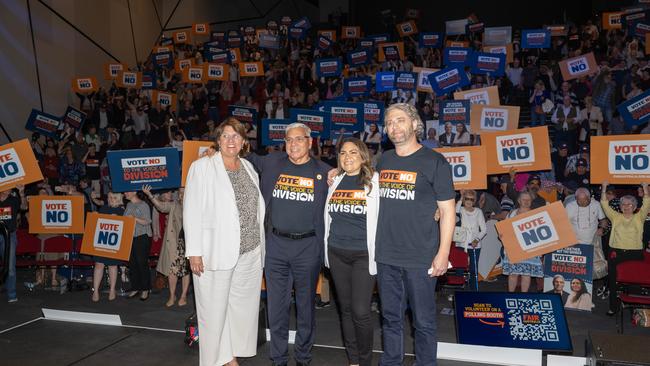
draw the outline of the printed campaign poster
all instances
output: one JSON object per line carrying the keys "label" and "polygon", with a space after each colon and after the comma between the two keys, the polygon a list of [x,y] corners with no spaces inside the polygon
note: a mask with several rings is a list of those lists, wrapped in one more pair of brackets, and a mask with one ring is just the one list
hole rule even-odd
{"label": "printed campaign poster", "polygon": [[330,117],[329,113],[310,109],[306,109],[290,108],[290,121],[302,123],[308,126],[311,130],[311,137],[316,137],[320,136],[321,140],[326,140],[330,138]]}
{"label": "printed campaign poster", "polygon": [[551,31],[547,29],[528,29],[522,30],[521,39],[521,47],[525,49],[542,48],[550,48],[551,42]]}
{"label": "printed campaign poster", "polygon": [[369,126],[372,124],[376,124],[380,132],[382,132],[382,127],[384,124],[384,118],[385,108],[383,102],[378,102],[364,101],[364,114],[365,130],[369,132]]}
{"label": "printed campaign poster", "polygon": [[607,180],[610,184],[632,184],[636,185],[650,180],[650,134],[633,135],[591,136],[590,161],[599,162],[601,164],[592,164],[590,175],[590,183],[595,184],[600,184]]}
{"label": "printed campaign poster", "polygon": [[500,131],[515,130],[518,128],[520,111],[520,106],[507,106],[475,104],[472,108],[470,114],[471,126],[473,133],[493,132]]}
{"label": "printed campaign poster", "polygon": [[29,233],[40,234],[59,234],[63,233],[72,234],[80,234],[84,232],[84,196],[29,196]]}
{"label": "printed campaign poster", "polygon": [[336,30],[330,30],[318,30],[317,33],[318,36],[322,36],[334,42],[337,40],[337,35]]}
{"label": "printed campaign poster", "polygon": [[264,67],[262,62],[240,62],[239,67],[240,77],[249,77],[264,76]]}
{"label": "printed campaign poster", "polygon": [[439,109],[439,124],[443,126],[447,123],[450,123],[455,126],[459,123],[463,123],[469,131],[472,131],[470,127],[470,104],[468,100],[444,100],[440,102]]}
{"label": "printed campaign poster", "polygon": [[172,147],[165,148],[124,150],[109,151],[107,154],[108,163],[112,185],[113,192],[122,192],[137,191],[141,190],[143,185],[151,185],[153,189],[179,188],[180,184],[181,173],[178,150]]}
{"label": "printed campaign poster", "polygon": [[357,26],[342,26],[341,33],[341,39],[356,39],[361,37],[361,27]]}
{"label": "printed campaign poster", "polygon": [[564,81],[575,79],[583,76],[587,76],[598,72],[598,66],[592,52],[589,53],[560,61],[559,66]]}
{"label": "printed campaign poster", "polygon": [[215,143],[211,141],[204,141],[184,140],[183,143],[182,166],[181,182],[181,186],[185,187],[185,182],[191,165],[195,160],[199,159],[204,152],[208,150],[210,147],[215,145]]}
{"label": "printed campaign poster", "polygon": [[513,61],[513,45],[511,44],[506,44],[508,45],[496,46],[484,46],[483,48],[483,52],[491,54],[504,54],[506,57],[506,63],[512,63]]}
{"label": "printed campaign poster", "polygon": [[177,97],[175,93],[170,93],[157,90],[152,90],[152,101],[153,105],[159,104],[163,109],[168,107],[170,112],[175,112],[177,107]]}
{"label": "printed campaign poster", "polygon": [[284,139],[286,135],[286,127],[292,122],[288,119],[262,119],[261,124],[262,128],[261,133],[262,140],[261,141],[263,146],[267,146],[280,145],[285,143]]}
{"label": "printed campaign poster", "polygon": [[457,343],[465,344],[571,352],[572,346],[568,325],[560,298],[556,295],[533,293],[462,292],[458,291],[454,296],[457,331]]}
{"label": "printed campaign poster", "polygon": [[399,36],[402,38],[413,35],[418,33],[418,29],[415,21],[411,20],[405,22],[399,23],[396,26]]}
{"label": "printed campaign poster", "polygon": [[63,131],[63,133],[69,132],[71,130],[77,131],[81,131],[87,116],[87,114],[69,105],[61,119],[61,125],[62,129],[59,130],[59,137]]}
{"label": "printed campaign poster", "polygon": [[242,123],[251,123],[254,127],[257,123],[258,114],[256,109],[251,107],[242,106],[234,105],[228,105],[228,115],[234,117]]}
{"label": "printed campaign poster", "polygon": [[370,77],[357,77],[353,78],[344,78],[344,94],[348,97],[361,97],[368,96],[372,87],[372,81]]}
{"label": "printed campaign poster", "polygon": [[499,105],[500,103],[498,88],[497,86],[490,86],[492,87],[481,88],[464,91],[454,92],[454,99],[457,100],[465,99],[470,101],[471,104]]}
{"label": "printed campaign poster", "polygon": [[537,256],[552,252],[575,244],[577,240],[572,226],[567,224],[569,222],[567,212],[562,203],[558,201],[514,217],[500,221],[496,224],[496,228],[510,262],[515,263]]}
{"label": "printed campaign poster", "polygon": [[14,188],[18,185],[24,185],[43,180],[41,171],[30,144],[26,138],[15,142],[0,146],[0,192]]}
{"label": "printed campaign poster", "polygon": [[408,90],[415,91],[417,87],[417,83],[418,77],[417,73],[413,72],[399,71],[395,71],[395,89]]}
{"label": "printed campaign poster", "polygon": [[206,54],[206,58],[210,63],[225,64],[230,64],[231,62],[231,53],[228,51],[220,51],[216,52],[207,52]]}
{"label": "printed campaign poster", "polygon": [[552,166],[550,158],[549,136],[547,126],[543,126],[519,130],[485,133],[481,135],[482,144],[486,146],[487,156],[488,174],[504,174],[514,167],[519,172],[549,170]]}
{"label": "printed campaign poster", "polygon": [[544,292],[550,294],[556,294],[560,295],[565,308],[576,310],[591,311],[593,304],[593,282],[592,278],[593,264],[593,253],[594,247],[590,244],[577,244],[572,246],[557,250],[544,256]]}
{"label": "printed campaign poster", "polygon": [[207,80],[215,80],[224,81],[229,80],[229,65],[224,63],[206,63],[204,64],[206,71],[205,73]]}
{"label": "printed campaign poster", "polygon": [[80,77],[72,79],[72,90],[76,93],[84,94],[98,91],[99,85],[95,77]]}
{"label": "printed campaign poster", "polygon": [[166,52],[161,52],[152,54],[153,63],[156,68],[170,68],[174,67],[175,63],[174,56],[173,58],[173,54],[170,50]]}
{"label": "printed campaign poster", "polygon": [[378,58],[379,62],[383,62],[387,60],[391,60],[394,61],[399,60],[403,60],[405,56],[404,43],[402,42],[384,42],[377,45],[378,51]]}
{"label": "printed campaign poster", "polygon": [[316,45],[319,50],[324,51],[329,49],[334,43],[334,41],[322,35],[319,35],[316,40]]}
{"label": "printed campaign poster", "polygon": [[279,36],[271,34],[261,34],[258,36],[259,42],[259,47],[261,48],[274,49],[276,50],[280,48],[280,40]]}
{"label": "printed campaign poster", "polygon": [[142,85],[142,73],[140,72],[121,71],[117,76],[115,80],[116,85],[121,88],[140,88]]}
{"label": "printed campaign poster", "polygon": [[143,72],[142,75],[142,81],[141,85],[142,89],[156,89],[157,84],[157,80],[156,73],[154,72]]}
{"label": "printed campaign poster", "polygon": [[351,67],[355,67],[365,65],[369,63],[372,58],[372,53],[371,49],[364,48],[362,49],[358,49],[348,53],[347,56],[348,63]]}
{"label": "printed campaign poster", "polygon": [[118,76],[119,72],[127,70],[127,65],[122,63],[105,63],[103,68],[104,74],[104,80],[112,80],[116,78]]}
{"label": "printed campaign poster", "polygon": [[440,32],[421,32],[419,35],[419,48],[441,48],[443,44],[444,35]]}
{"label": "printed campaign poster", "polygon": [[450,39],[447,39],[445,42],[445,47],[448,48],[468,48],[469,46],[469,41],[458,41]]}
{"label": "printed campaign poster", "polygon": [[182,73],[184,69],[191,67],[194,64],[193,59],[176,59],[174,65],[174,67],[175,73],[180,74]]}
{"label": "printed campaign poster", "polygon": [[189,32],[185,31],[175,31],[177,32],[173,32],[172,37],[174,44],[186,44],[190,42],[190,37]]}
{"label": "printed campaign poster", "polygon": [[429,84],[435,94],[438,96],[446,95],[452,92],[470,84],[470,81],[467,75],[461,67],[448,67],[444,69],[429,75],[428,74]]}
{"label": "printed campaign poster", "polygon": [[451,166],[454,188],[455,190],[468,189],[487,189],[487,183],[486,155],[484,146],[466,146],[464,147],[440,148],[434,150],[442,154],[447,160]]}
{"label": "printed campaign poster", "polygon": [[485,27],[483,34],[483,44],[487,46],[499,45],[503,45],[507,44],[512,43],[512,26],[504,26],[502,27]]}
{"label": "printed campaign poster", "polygon": [[340,75],[342,71],[342,63],[340,59],[336,58],[329,58],[325,59],[319,59],[315,61],[316,67],[316,73],[317,77],[335,77]]}
{"label": "printed campaign poster", "polygon": [[56,139],[58,139],[58,130],[62,127],[62,123],[61,119],[57,116],[52,115],[39,111],[33,108],[26,122],[25,129],[36,132],[40,133],[42,135]]}
{"label": "printed campaign poster", "polygon": [[210,28],[208,23],[194,23],[192,26],[192,30],[193,34],[198,35],[208,35],[209,33]]}
{"label": "printed campaign poster", "polygon": [[308,31],[308,29],[292,26],[288,28],[289,36],[292,39],[302,39],[306,38]]}
{"label": "printed campaign poster", "polygon": [[461,35],[465,34],[466,30],[466,25],[470,22],[466,17],[462,19],[446,21],[445,24],[445,32],[447,36],[457,35]]}
{"label": "printed campaign poster", "polygon": [[650,120],[650,90],[648,90],[643,93],[620,104],[617,109],[628,127],[628,128],[645,123]]}
{"label": "printed campaign poster", "polygon": [[503,76],[505,72],[506,56],[505,54],[496,54],[481,52],[473,52],[469,65],[473,74],[483,74],[493,76]]}
{"label": "printed campaign poster", "polygon": [[181,74],[182,76],[182,82],[185,83],[204,84],[207,80],[205,70],[205,65],[198,65],[196,66],[191,66],[184,69]]}
{"label": "printed campaign poster", "polygon": [[416,88],[418,92],[422,92],[433,93],[433,90],[429,82],[428,76],[433,73],[439,71],[439,69],[431,68],[414,67],[412,71],[418,74],[417,84]]}
{"label": "printed campaign poster", "polygon": [[453,66],[463,67],[469,64],[470,60],[472,56],[472,51],[470,48],[458,47],[446,47],[443,52],[443,65],[454,67]]}
{"label": "printed campaign poster", "polygon": [[87,213],[85,228],[80,253],[88,255],[110,258],[125,261],[129,260],[135,226],[135,217],[101,214],[94,212]]}
{"label": "printed campaign poster", "polygon": [[621,18],[624,12],[604,12],[602,15],[602,27],[607,30],[614,29],[622,29]]}
{"label": "printed campaign poster", "polygon": [[395,81],[396,72],[377,72],[375,80],[375,90],[378,92],[387,92],[395,90]]}
{"label": "printed campaign poster", "polygon": [[330,113],[331,131],[337,131],[344,129],[349,132],[363,131],[364,127],[364,103],[326,101],[322,103],[325,107],[324,111]]}

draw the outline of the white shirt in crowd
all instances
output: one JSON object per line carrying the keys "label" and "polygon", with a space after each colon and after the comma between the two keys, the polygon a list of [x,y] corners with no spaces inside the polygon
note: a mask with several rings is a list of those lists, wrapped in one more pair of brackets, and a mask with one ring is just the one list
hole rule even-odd
{"label": "white shirt in crowd", "polygon": [[457,243],[464,248],[471,249],[471,242],[478,239],[478,243],[475,249],[481,248],[481,240],[486,236],[486,222],[482,210],[475,207],[472,212],[468,211],[465,207],[458,205],[462,201],[458,201],[457,206],[457,212],[460,212],[461,227],[465,229],[466,235],[466,243]]}
{"label": "white shirt in crowd", "polygon": [[140,114],[136,112],[133,116],[134,126],[134,130],[136,134],[137,135],[148,130],[148,123],[149,125],[148,115],[145,113]]}
{"label": "white shirt in crowd", "polygon": [[517,86],[521,84],[521,76],[523,69],[520,67],[514,68],[516,67],[510,67],[506,69],[506,74],[508,78],[514,86]]}
{"label": "white shirt in crowd", "polygon": [[592,199],[587,207],[580,207],[575,200],[568,203],[566,209],[571,225],[572,225],[579,244],[589,244],[593,242],[593,239],[598,228],[599,221],[605,218],[605,215],[599,203],[596,200]]}

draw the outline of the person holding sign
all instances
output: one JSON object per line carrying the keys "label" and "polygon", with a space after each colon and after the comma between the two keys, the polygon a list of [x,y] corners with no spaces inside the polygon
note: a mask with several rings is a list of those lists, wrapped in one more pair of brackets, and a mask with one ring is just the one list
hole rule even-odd
{"label": "person holding sign", "polygon": [[[520,279],[521,279],[521,292],[526,293],[529,289],[531,281],[531,277],[543,278],[543,269],[540,257],[536,256],[516,263],[511,263],[506,252],[502,258],[502,262],[503,274],[508,276],[508,292],[514,292]],[[527,191],[521,191],[517,199],[518,207],[508,214],[507,218],[511,218],[527,212],[531,210],[531,206],[533,202],[533,195]]]}
{"label": "person holding sign", "polygon": [[[376,245],[376,258],[378,269],[378,284],[382,307],[384,349],[379,365],[402,365],[404,354],[404,342],[403,335],[405,302],[409,302],[415,323],[415,352],[418,364],[435,365],[437,356],[436,329],[436,277],[447,272],[448,260],[455,223],[455,193],[453,187],[451,167],[442,154],[425,148],[417,142],[417,136],[423,133],[424,127],[415,107],[409,104],[400,103],[391,105],[385,112],[385,125],[388,136],[395,146],[395,150],[384,153],[378,163],[380,204]],[[433,219],[438,208],[440,216],[440,224]]]}
{"label": "person holding sign", "polygon": [[608,283],[610,291],[609,302],[609,308],[607,315],[614,315],[618,310],[616,285],[617,265],[623,262],[637,260],[643,260],[643,253],[644,245],[642,239],[644,222],[650,210],[650,192],[647,181],[642,183],[644,194],[641,208],[635,213],[638,204],[635,196],[627,195],[620,198],[620,207],[622,214],[611,208],[606,192],[608,181],[602,183],[601,201],[601,205],[606,215],[612,224],[609,242],[610,251],[608,259]]}
{"label": "person holding sign", "polygon": [[129,265],[131,285],[131,290],[127,297],[133,298],[139,294],[142,301],[148,300],[151,288],[151,278],[149,268],[149,255],[151,244],[152,229],[151,210],[149,206],[137,192],[125,192],[124,196],[129,201],[124,212],[124,216],[130,216],[134,217],[136,222],[129,261]]}
{"label": "person holding sign", "polygon": [[457,203],[456,210],[457,214],[460,218],[461,229],[465,232],[465,241],[458,243],[468,254],[470,262],[470,275],[469,282],[472,289],[478,291],[478,260],[480,256],[481,246],[481,241],[486,235],[486,224],[483,212],[480,208],[474,207],[477,203],[477,196],[476,191],[472,190],[461,191],[461,200]]}
{"label": "person holding sign", "polygon": [[209,154],[193,162],[187,176],[183,201],[183,228],[185,236],[185,254],[188,258],[193,275],[196,307],[201,338],[199,345],[201,365],[238,365],[236,357],[251,357],[256,354],[258,317],[264,253],[264,228],[265,206],[258,184],[258,176],[252,164],[240,157],[249,150],[245,126],[235,118],[229,117],[216,129],[218,152]]}
{"label": "person holding sign", "polygon": [[[103,276],[105,266],[108,266],[109,286],[109,301],[112,301],[116,299],[116,286],[118,270],[117,266],[124,263],[115,259],[100,257],[95,257],[95,263],[93,275],[93,287],[92,302],[98,302],[100,298],[99,291]],[[123,195],[120,193],[109,192],[107,195],[107,202],[100,207],[98,211],[103,214],[111,214],[121,216],[124,214],[123,199]],[[93,196],[95,202],[103,203],[94,197]]]}
{"label": "person holding sign", "polygon": [[340,308],[343,333],[349,364],[354,365],[372,365],[373,331],[371,305],[373,291],[375,286],[377,269],[374,259],[375,251],[375,240],[379,202],[378,174],[371,167],[370,154],[364,142],[356,138],[345,138],[338,146],[338,174],[329,189],[327,204],[325,210],[325,266],[330,269],[334,283]]}

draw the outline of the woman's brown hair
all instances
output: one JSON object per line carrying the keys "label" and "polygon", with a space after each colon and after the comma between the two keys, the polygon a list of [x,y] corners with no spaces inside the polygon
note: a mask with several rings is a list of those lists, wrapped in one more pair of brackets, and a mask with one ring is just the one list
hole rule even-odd
{"label": "woman's brown hair", "polygon": [[215,133],[215,145],[212,147],[217,151],[219,151],[219,140],[224,131],[225,127],[229,126],[239,135],[240,135],[243,141],[243,145],[241,150],[239,154],[240,157],[244,156],[248,153],[250,149],[250,145],[247,136],[246,126],[234,117],[228,117],[216,128]]}
{"label": "woman's brown hair", "polygon": [[338,175],[340,175],[344,172],[338,159],[340,159],[340,154],[341,150],[345,143],[350,143],[354,144],[357,148],[362,159],[361,169],[358,178],[358,182],[364,185],[364,187],[368,187],[368,193],[373,189],[371,180],[374,173],[374,170],[371,165],[370,158],[370,154],[368,148],[364,142],[357,138],[351,137],[347,137],[342,140],[340,144],[338,144],[337,149]]}

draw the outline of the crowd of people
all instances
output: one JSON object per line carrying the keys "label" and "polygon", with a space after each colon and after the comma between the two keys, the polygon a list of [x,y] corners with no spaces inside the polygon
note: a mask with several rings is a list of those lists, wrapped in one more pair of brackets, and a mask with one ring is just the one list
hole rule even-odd
{"label": "crowd of people", "polygon": [[[89,116],[82,131],[68,131],[58,140],[34,134],[31,142],[46,180],[0,195],[1,218],[10,232],[10,244],[15,254],[17,228],[28,227],[27,199],[36,194],[83,195],[86,210],[133,217],[137,220],[129,264],[96,257],[92,301],[99,301],[103,269],[108,266],[110,301],[115,299],[120,267],[123,282],[130,281],[128,296],[148,300],[152,286],[148,260],[152,244],[161,247],[157,271],[168,278],[169,296],[166,307],[187,305],[191,271],[201,334],[201,364],[237,364],[237,357],[254,356],[260,287],[264,271],[271,335],[271,357],[275,365],[286,365],[288,357],[287,341],[292,282],[298,314],[295,358],[300,365],[310,363],[314,332],[315,291],[322,261],[330,270],[340,308],[344,340],[350,365],[369,365],[372,357],[371,303],[375,286],[379,291],[383,321],[384,352],[381,364],[396,364],[403,358],[403,305],[407,298],[416,322],[415,345],[418,362],[435,358],[435,277],[445,274],[454,225],[463,228],[464,238],[453,244],[467,251],[470,264],[469,289],[479,290],[477,263],[483,246],[499,238],[488,234],[497,221],[520,215],[556,200],[563,201],[579,243],[593,244],[609,264],[609,284],[600,288],[597,295],[609,300],[609,314],[616,313],[616,264],[641,258],[650,244],[650,194],[646,182],[639,188],[590,185],[590,135],[650,133],[650,126],[626,126],[615,106],[650,89],[650,68],[640,40],[623,30],[602,30],[590,21],[583,25],[567,24],[567,35],[553,37],[550,49],[522,49],[514,36],[513,59],[502,78],[469,74],[472,88],[497,85],[501,103],[530,110],[530,121],[520,121],[520,126],[549,125],[553,131],[551,171],[517,172],[489,177],[488,190],[454,192],[448,163],[432,148],[480,144],[480,139],[462,123],[444,125],[444,134],[424,127],[424,122],[438,119],[439,103],[448,97],[419,92],[371,92],[367,98],[346,98],[353,101],[372,100],[387,106],[384,120],[351,137],[334,130],[330,140],[312,139],[307,125],[289,124],[283,146],[268,149],[260,143],[260,124],[243,123],[228,115],[229,104],[256,108],[260,118],[288,118],[290,108],[315,108],[321,100],[345,99],[342,77],[317,78],[313,60],[325,57],[342,57],[358,48],[359,39],[340,40],[324,51],[313,45],[315,33],[298,40],[287,36],[287,26],[268,31],[280,35],[280,49],[260,48],[256,37],[241,29],[244,41],[240,49],[242,61],[262,61],[266,72],[264,77],[240,77],[235,66],[230,68],[229,80],[197,84],[183,83],[173,68],[156,66],[152,57],[131,69],[156,73],[156,88],[176,94],[178,105],[168,109],[151,101],[151,89],[120,89],[115,84],[91,94],[78,94],[79,106]],[[109,150],[172,146],[182,152],[182,140],[214,140],[216,151],[192,164],[185,189],[157,192],[145,185],[140,192],[114,193],[112,189],[106,154]],[[414,37],[404,37],[404,58],[379,62],[376,54],[366,66],[345,68],[346,77],[373,76],[380,71],[413,71],[414,67],[441,68],[441,49],[419,47]],[[513,264],[505,252],[500,263],[509,291],[541,291],[543,272],[540,256]],[[599,65],[598,74],[564,82],[558,68],[559,60],[593,51]],[[591,309],[592,297],[581,280],[572,281],[567,293],[562,276],[553,278],[553,286],[567,308]],[[207,51],[202,43],[174,45],[174,59],[192,59],[195,64],[207,62]],[[396,170],[417,172],[417,180],[404,182],[415,193],[413,198],[391,183],[390,174]],[[36,285],[57,284],[56,271],[38,270]],[[7,280],[8,301],[17,301],[15,267]],[[461,36],[476,50],[483,48],[479,38]],[[300,186],[291,179],[303,179]]]}

